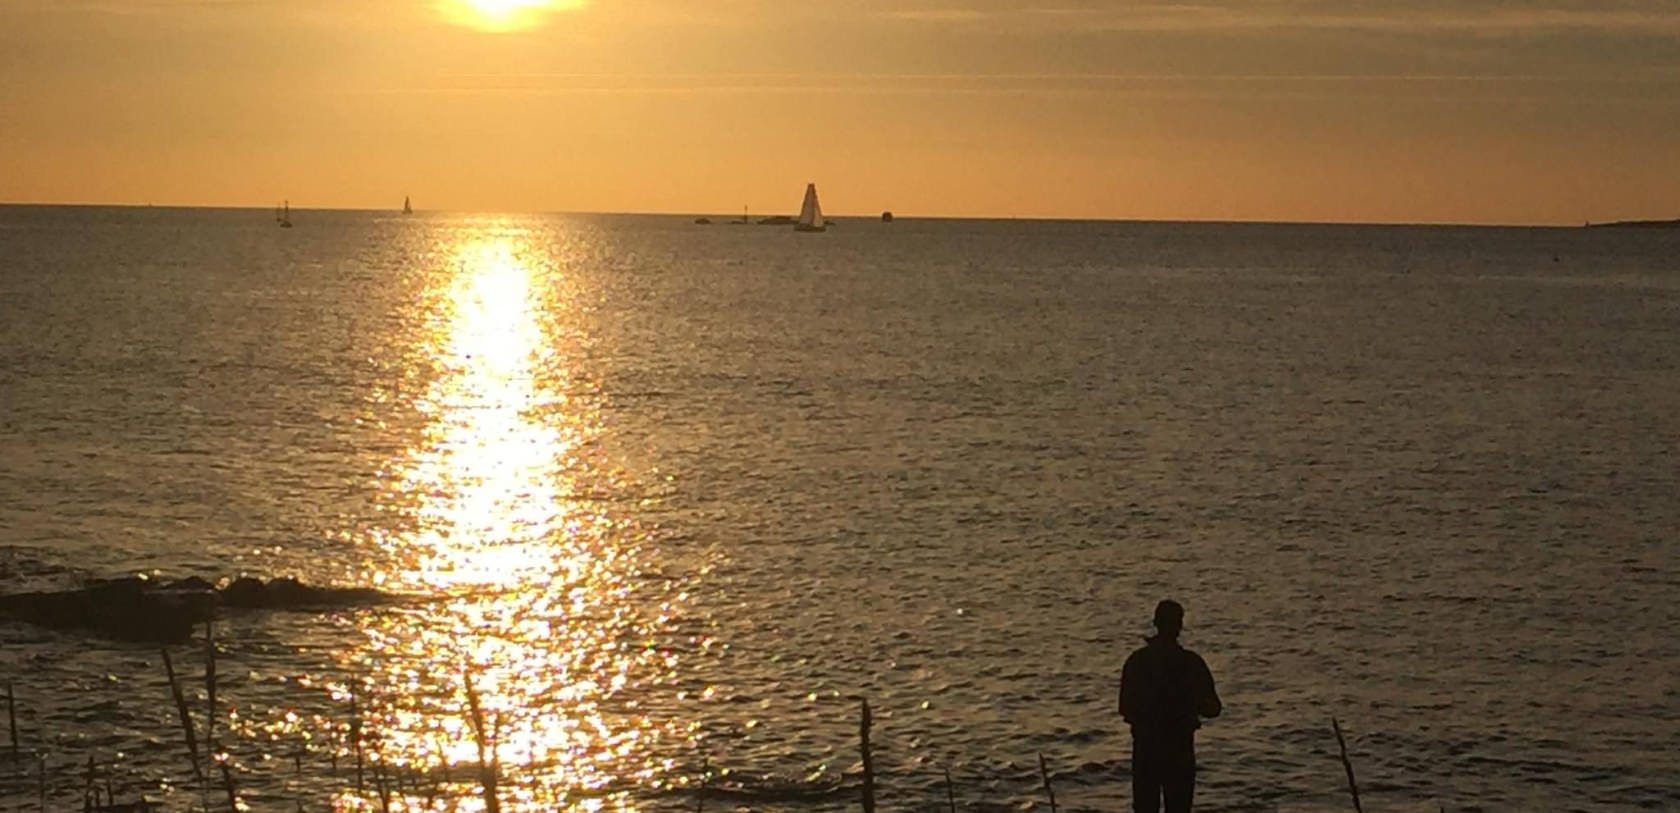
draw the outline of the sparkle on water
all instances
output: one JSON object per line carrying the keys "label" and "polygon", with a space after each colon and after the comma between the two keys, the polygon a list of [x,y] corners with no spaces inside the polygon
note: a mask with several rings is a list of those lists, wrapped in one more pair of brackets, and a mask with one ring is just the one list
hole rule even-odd
{"label": "sparkle on water", "polygon": [[[424,352],[438,375],[418,406],[430,421],[424,443],[411,450],[391,484],[393,501],[412,513],[405,531],[376,540],[394,570],[369,576],[395,589],[444,597],[414,610],[366,617],[367,647],[347,655],[345,666],[360,677],[361,688],[341,687],[341,698],[353,691],[377,743],[375,759],[419,775],[474,774],[481,759],[502,766],[501,810],[627,809],[629,787],[661,783],[671,765],[652,756],[655,740],[685,734],[639,711],[635,689],[674,674],[675,656],[654,646],[645,626],[664,612],[631,604],[637,535],[602,511],[598,494],[616,489],[578,455],[600,422],[592,402],[557,389],[566,381],[567,338],[564,271],[522,242],[526,236],[518,227],[499,227],[462,239],[429,307]],[[338,800],[342,808],[365,807],[366,799],[347,789]],[[428,809],[423,799],[409,798],[405,809]],[[476,693],[481,715],[473,715],[468,695]]]}

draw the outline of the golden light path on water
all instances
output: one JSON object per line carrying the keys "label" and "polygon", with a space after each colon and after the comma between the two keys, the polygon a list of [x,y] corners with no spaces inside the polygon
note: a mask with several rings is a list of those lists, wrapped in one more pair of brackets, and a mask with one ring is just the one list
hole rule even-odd
{"label": "golden light path on water", "polygon": [[[627,790],[662,783],[672,765],[651,756],[659,739],[684,735],[646,710],[645,700],[672,675],[676,657],[653,642],[671,607],[637,592],[638,531],[608,510],[627,486],[591,457],[601,422],[596,399],[567,392],[578,345],[576,289],[550,243],[537,250],[522,226],[492,223],[464,232],[453,248],[453,260],[434,286],[426,349],[438,374],[419,406],[430,420],[424,443],[409,451],[391,488],[410,498],[411,523],[379,539],[398,571],[379,574],[387,587],[443,597],[432,603],[372,617],[366,650],[350,654],[348,665],[363,675],[359,705],[367,757],[436,786],[440,776],[450,777],[453,798],[430,800],[419,794],[400,795],[392,809],[483,810],[481,763],[499,763],[498,797],[500,810],[633,809]],[[339,799],[341,809],[379,809],[388,803],[364,788],[359,796],[347,790]]]}

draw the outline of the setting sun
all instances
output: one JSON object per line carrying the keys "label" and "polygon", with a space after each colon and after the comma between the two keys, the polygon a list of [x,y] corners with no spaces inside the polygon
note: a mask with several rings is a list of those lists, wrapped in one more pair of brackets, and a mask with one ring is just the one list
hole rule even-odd
{"label": "setting sun", "polygon": [[486,31],[509,31],[527,29],[539,24],[548,13],[582,6],[582,0],[444,0],[444,11],[446,16],[453,21]]}

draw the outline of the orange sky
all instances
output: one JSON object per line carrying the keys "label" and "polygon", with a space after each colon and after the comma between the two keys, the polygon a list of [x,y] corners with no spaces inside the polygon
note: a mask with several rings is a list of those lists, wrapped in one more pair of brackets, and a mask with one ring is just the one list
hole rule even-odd
{"label": "orange sky", "polygon": [[525,211],[793,211],[807,181],[818,182],[827,211],[919,215],[1197,219],[1561,223],[1680,214],[1680,0],[1584,2],[1580,0],[1208,0],[1197,5],[1083,0],[849,0],[822,4],[764,0],[553,0],[502,22],[457,0],[0,0],[0,200],[269,206],[394,207],[410,194],[419,208]]}

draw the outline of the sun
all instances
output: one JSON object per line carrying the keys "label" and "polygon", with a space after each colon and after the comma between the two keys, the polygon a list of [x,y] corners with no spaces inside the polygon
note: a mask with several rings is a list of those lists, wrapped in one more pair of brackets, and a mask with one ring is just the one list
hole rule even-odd
{"label": "sun", "polygon": [[442,0],[442,6],[445,16],[455,22],[485,31],[512,31],[528,29],[541,23],[545,16],[552,12],[575,8],[583,4],[583,0]]}

